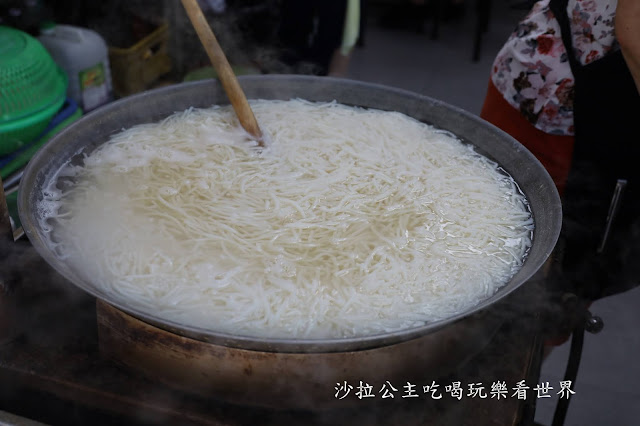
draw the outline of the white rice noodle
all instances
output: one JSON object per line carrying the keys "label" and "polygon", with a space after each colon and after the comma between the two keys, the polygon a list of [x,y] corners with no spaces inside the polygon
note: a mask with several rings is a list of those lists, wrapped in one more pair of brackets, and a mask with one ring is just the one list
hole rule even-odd
{"label": "white rice noodle", "polygon": [[500,171],[498,165],[451,136],[401,114],[353,108],[334,103],[320,104],[294,100],[251,102],[259,123],[272,141],[264,150],[257,150],[248,140],[229,108],[193,109],[174,115],[159,123],[137,126],[119,134],[84,160],[84,167],[63,169],[60,174],[74,177],[76,184],[61,191],[52,185],[43,202],[46,223],[53,223],[52,240],[58,241],[56,249],[117,300],[173,321],[236,334],[270,337],[327,338],[369,335],[416,326],[464,311],[494,294],[519,268],[531,243],[533,221],[525,199],[512,179]]}

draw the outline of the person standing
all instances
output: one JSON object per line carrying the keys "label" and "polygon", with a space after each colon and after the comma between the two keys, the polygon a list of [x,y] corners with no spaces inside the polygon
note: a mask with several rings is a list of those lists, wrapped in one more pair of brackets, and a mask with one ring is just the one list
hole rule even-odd
{"label": "person standing", "polygon": [[359,33],[361,0],[311,0],[307,1],[293,0],[283,0],[281,7],[281,22],[279,32],[280,40],[286,52],[282,60],[287,64],[292,65],[302,62],[308,62],[315,65],[314,73],[318,75],[326,75],[342,77],[346,75],[351,52],[356,43]]}
{"label": "person standing", "polygon": [[518,25],[495,59],[481,117],[512,135],[533,153],[548,170],[563,198],[564,222],[560,245],[558,283],[589,301],[628,289],[640,283],[640,270],[635,259],[640,253],[640,168],[636,165],[640,154],[636,123],[640,117],[640,1],[634,0],[539,0]]}

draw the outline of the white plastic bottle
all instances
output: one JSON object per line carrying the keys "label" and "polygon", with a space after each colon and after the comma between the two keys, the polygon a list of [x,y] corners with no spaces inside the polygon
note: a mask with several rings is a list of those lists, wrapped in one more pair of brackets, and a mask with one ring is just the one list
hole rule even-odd
{"label": "white plastic bottle", "polygon": [[67,95],[78,103],[81,108],[86,112],[105,104],[113,99],[111,77],[108,56],[108,48],[102,37],[97,33],[88,29],[67,25],[46,24],[41,30],[41,34],[38,39],[50,53],[54,60],[67,74],[69,81]]}

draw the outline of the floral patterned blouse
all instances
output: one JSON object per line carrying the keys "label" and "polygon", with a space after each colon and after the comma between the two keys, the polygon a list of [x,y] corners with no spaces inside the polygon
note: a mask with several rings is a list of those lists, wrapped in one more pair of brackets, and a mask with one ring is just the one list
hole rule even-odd
{"label": "floral patterned blouse", "polygon": [[[537,128],[548,134],[573,135],[573,97],[574,81],[561,36],[560,27],[549,7],[549,0],[540,0],[535,4],[530,12],[519,24],[497,56],[492,69],[492,80],[497,89],[512,106],[517,109]],[[618,48],[614,35],[614,19],[617,0],[569,0],[567,9],[570,23],[575,54],[582,64],[587,64],[601,58],[613,49]]]}

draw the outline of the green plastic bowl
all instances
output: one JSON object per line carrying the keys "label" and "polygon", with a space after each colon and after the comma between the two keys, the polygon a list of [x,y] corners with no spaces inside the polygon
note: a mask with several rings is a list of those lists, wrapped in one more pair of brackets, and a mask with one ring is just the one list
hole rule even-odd
{"label": "green plastic bowl", "polygon": [[24,32],[5,26],[0,26],[0,155],[6,155],[35,139],[44,130],[51,119],[61,107],[66,97],[67,81],[66,75],[55,63],[49,54],[39,41]]}

